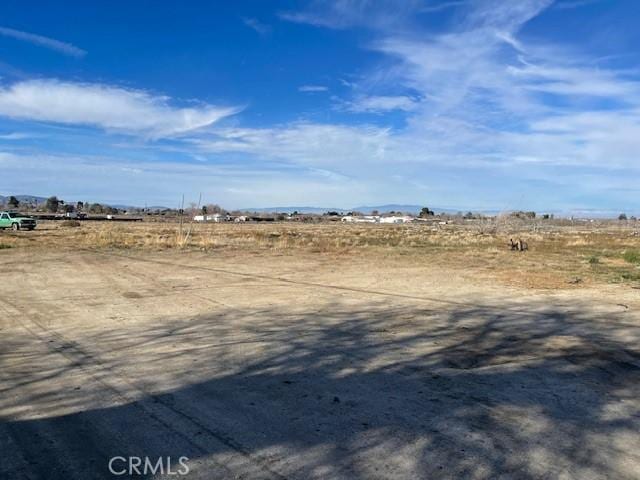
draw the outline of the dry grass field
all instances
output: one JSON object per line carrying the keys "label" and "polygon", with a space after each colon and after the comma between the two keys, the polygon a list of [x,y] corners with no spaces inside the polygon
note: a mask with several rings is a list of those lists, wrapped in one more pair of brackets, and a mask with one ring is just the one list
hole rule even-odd
{"label": "dry grass field", "polygon": [[[448,225],[214,224],[179,227],[170,223],[83,223],[78,227],[45,222],[33,232],[0,232],[0,452],[0,478],[121,478],[108,470],[110,457],[188,458],[189,478],[409,478],[636,479],[640,477],[640,244],[639,225],[612,222],[515,224],[479,221]],[[507,241],[520,236],[530,244],[527,252],[509,251]],[[181,478],[164,472],[134,474],[134,478]]]}
{"label": "dry grass field", "polygon": [[[201,251],[213,254],[282,255],[318,254],[322,257],[340,259],[364,256],[375,262],[385,259],[408,263],[419,262],[441,267],[462,268],[471,273],[503,283],[542,289],[570,288],[601,283],[640,285],[640,222],[557,223],[505,222],[487,220],[466,222],[461,224],[353,225],[334,223],[312,224],[288,223],[254,224],[186,224],[181,228],[175,223],[129,223],[85,222],[79,227],[65,226],[64,222],[44,222],[35,233],[5,233],[0,236],[0,248],[28,248],[85,249],[158,252],[163,251],[186,252]],[[509,238],[524,238],[530,245],[530,250],[523,254],[510,251],[507,246]]]}

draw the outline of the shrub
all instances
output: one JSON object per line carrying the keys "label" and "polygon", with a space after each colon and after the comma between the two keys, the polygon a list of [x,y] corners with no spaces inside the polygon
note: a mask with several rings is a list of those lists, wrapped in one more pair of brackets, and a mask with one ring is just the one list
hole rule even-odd
{"label": "shrub", "polygon": [[55,196],[51,196],[53,197],[49,197],[46,201],[46,210],[52,213],[58,212],[57,211],[60,204],[60,200]]}
{"label": "shrub", "polygon": [[590,257],[589,256],[588,263],[592,265],[599,264],[600,262],[598,257],[594,255]]}
{"label": "shrub", "polygon": [[79,221],[75,220],[63,220],[60,225],[63,227],[80,227],[81,225],[81,223]]}
{"label": "shrub", "polygon": [[0,244],[0,250],[3,249],[7,249],[12,248],[12,245],[1,243]]}
{"label": "shrub", "polygon": [[629,263],[636,263],[640,264],[640,252],[636,251],[625,251],[623,255],[623,259]]}
{"label": "shrub", "polygon": [[640,280],[640,273],[632,272],[624,272],[619,276],[624,280],[636,281]]}

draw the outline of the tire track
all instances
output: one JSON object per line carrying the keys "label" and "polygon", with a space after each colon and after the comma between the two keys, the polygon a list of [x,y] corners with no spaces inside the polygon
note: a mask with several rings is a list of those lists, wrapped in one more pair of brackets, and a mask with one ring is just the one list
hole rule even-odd
{"label": "tire track", "polygon": [[[27,322],[20,320],[21,327],[44,345],[49,352],[60,355],[69,361],[72,368],[77,368],[101,386],[110,391],[124,404],[140,408],[142,412],[199,452],[205,461],[214,461],[206,456],[212,450],[206,447],[206,439],[214,440],[241,456],[244,460],[246,472],[250,477],[286,480],[285,476],[276,471],[271,460],[262,457],[253,453],[240,442],[225,432],[204,424],[194,416],[165,401],[162,394],[154,394],[135,384],[124,374],[105,364],[86,350],[77,342],[70,340],[58,332],[45,327],[34,318],[26,318]],[[183,432],[184,428],[164,419],[174,417],[188,424],[188,430],[204,432],[196,437]],[[5,307],[10,307],[16,317],[25,318],[18,306],[2,298],[5,311],[10,310]],[[223,468],[233,475],[237,475],[237,472],[230,472],[226,466],[216,462],[217,466]],[[127,390],[120,387],[112,379],[116,379],[126,386]]]}

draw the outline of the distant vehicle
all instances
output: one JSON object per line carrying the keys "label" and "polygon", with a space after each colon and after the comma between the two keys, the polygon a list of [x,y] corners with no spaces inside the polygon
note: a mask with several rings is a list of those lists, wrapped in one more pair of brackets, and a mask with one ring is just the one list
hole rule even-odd
{"label": "distant vehicle", "polygon": [[26,215],[15,212],[0,212],[0,229],[10,228],[15,231],[21,230],[31,230],[35,229],[36,225],[36,220]]}

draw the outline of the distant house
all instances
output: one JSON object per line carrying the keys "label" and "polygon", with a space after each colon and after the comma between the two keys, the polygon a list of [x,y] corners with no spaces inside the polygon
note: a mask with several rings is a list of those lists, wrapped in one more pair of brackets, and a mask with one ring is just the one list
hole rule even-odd
{"label": "distant house", "polygon": [[380,217],[371,215],[359,216],[345,215],[347,216],[342,217],[341,221],[347,223],[379,223]]}
{"label": "distant house", "polygon": [[379,222],[382,223],[400,224],[412,222],[414,218],[410,216],[395,216],[391,215],[393,216],[386,216],[380,217]]}
{"label": "distant house", "polygon": [[341,218],[341,221],[345,223],[376,223],[399,224],[412,222],[414,219],[414,217],[408,216],[396,216],[392,215],[388,216],[371,215],[359,216],[346,215]]}
{"label": "distant house", "polygon": [[230,221],[230,216],[225,214],[218,213],[214,213],[216,214],[206,215],[207,221],[217,222],[221,222]]}
{"label": "distant house", "polygon": [[197,222],[213,222],[215,223],[228,221],[232,220],[230,216],[225,214],[215,213],[217,214],[201,215],[197,215],[193,217],[193,220]]}

